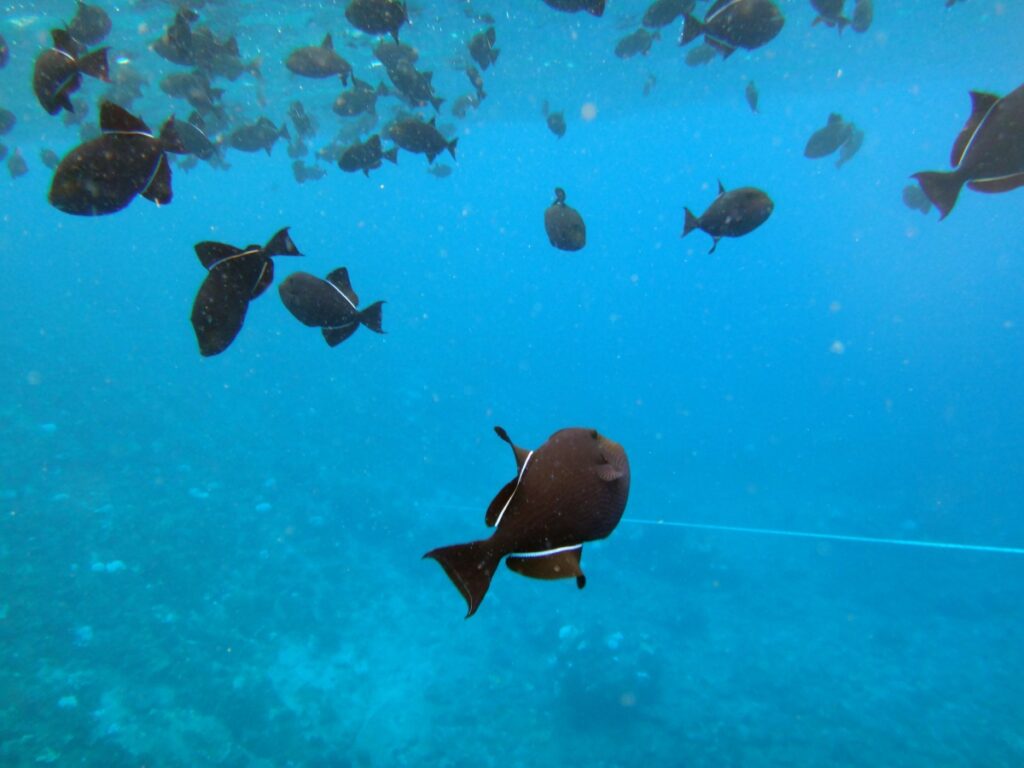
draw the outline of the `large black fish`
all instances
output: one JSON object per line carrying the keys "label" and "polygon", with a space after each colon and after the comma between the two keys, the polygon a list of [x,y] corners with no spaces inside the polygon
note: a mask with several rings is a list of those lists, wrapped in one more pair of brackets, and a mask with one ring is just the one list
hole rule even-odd
{"label": "large black fish", "polygon": [[1005,192],[1024,185],[1024,84],[1002,98],[990,93],[971,92],[972,113],[955,141],[951,155],[951,165],[956,169],[950,172],[920,172],[913,175],[930,201],[940,210],[940,218],[945,218],[955,205],[960,191],[965,184],[972,190],[989,193]]}
{"label": "large black fish", "polygon": [[299,321],[308,326],[321,328],[323,337],[329,346],[334,347],[346,340],[362,325],[377,333],[383,334],[382,325],[382,306],[385,302],[379,300],[362,310],[358,309],[359,299],[351,287],[347,269],[343,267],[333,270],[324,280],[302,271],[294,273],[278,286],[283,304]]}
{"label": "large black fish", "polygon": [[753,50],[766,44],[779,34],[784,24],[784,16],[772,0],[716,0],[708,10],[702,23],[690,14],[686,14],[680,44],[685,45],[703,34],[707,43],[718,49],[726,58],[738,48]]}
{"label": "large black fish", "polygon": [[202,356],[211,356],[223,352],[232,342],[242,328],[250,301],[263,293],[273,280],[273,263],[271,256],[301,256],[289,235],[287,226],[275,234],[265,246],[250,245],[243,249],[219,242],[203,241],[194,246],[199,260],[208,271],[193,304],[191,320]]}
{"label": "large black fish", "polygon": [[652,28],[662,28],[684,14],[692,12],[696,4],[696,0],[654,0],[644,13],[642,22],[645,27]]}
{"label": "large black fish", "polygon": [[812,133],[805,146],[804,153],[805,157],[813,159],[824,157],[834,152],[850,139],[853,128],[853,124],[843,119],[841,115],[832,112],[828,118],[825,126]]}
{"label": "large black fish", "polygon": [[356,172],[361,171],[368,177],[369,171],[381,167],[383,159],[397,164],[397,148],[393,147],[383,152],[379,135],[375,134],[364,142],[358,142],[345,150],[338,162],[339,167],[346,172]]}
{"label": "large black fish", "polygon": [[170,203],[172,198],[171,172],[165,152],[184,154],[187,150],[180,138],[173,117],[165,122],[157,137],[143,121],[112,102],[103,102],[100,112],[100,136],[79,146],[65,156],[55,171],[48,199],[55,208],[71,214],[90,216],[108,214],[123,209],[138,194],[160,205]]}
{"label": "large black fish", "polygon": [[713,254],[721,237],[738,237],[748,234],[766,221],[773,211],[773,201],[761,190],[750,187],[744,187],[727,192],[719,181],[719,193],[717,198],[700,217],[696,217],[688,208],[684,208],[685,218],[683,237],[695,229],[701,229],[714,238],[709,253]]}
{"label": "large black fish", "polygon": [[556,199],[545,211],[544,219],[545,229],[550,242],[556,248],[567,251],[577,251],[583,248],[586,242],[586,229],[584,220],[578,211],[565,203],[566,195],[564,190],[556,187],[555,191]]}
{"label": "large black fish", "polygon": [[490,65],[496,62],[500,51],[494,47],[496,40],[496,34],[493,26],[485,30],[474,35],[468,46],[471,56],[476,62],[482,70],[486,71]]}
{"label": "large black fish", "polygon": [[368,34],[375,35],[390,34],[397,43],[400,28],[408,19],[405,1],[393,0],[351,0],[345,11],[346,19],[358,29]]}
{"label": "large black fish", "polygon": [[605,11],[605,0],[543,0],[546,5],[556,10],[572,13],[583,11],[600,18]]}
{"label": "large black fish", "polygon": [[54,115],[61,110],[74,111],[69,96],[80,88],[83,74],[108,82],[107,47],[82,55],[81,48],[66,30],[56,29],[51,31],[53,47],[43,51],[36,59],[33,74],[33,88],[39,102],[49,114]]}
{"label": "large black fish", "polygon": [[88,5],[81,0],[77,0],[77,9],[76,14],[68,26],[68,31],[74,39],[84,45],[95,45],[102,41],[110,32],[112,25],[110,17],[101,7],[94,5]]}
{"label": "large black fish", "polygon": [[630,468],[625,450],[617,443],[600,435],[595,429],[567,428],[554,433],[542,446],[532,451],[514,445],[503,428],[496,427],[495,432],[513,448],[518,474],[498,492],[486,511],[485,523],[496,529],[490,538],[432,550],[423,556],[437,560],[468,603],[467,618],[475,613],[488,590],[496,567],[505,556],[509,569],[528,577],[549,580],[574,577],[579,589],[587,582],[580,566],[583,543],[608,537],[616,527],[626,507],[630,484]]}
{"label": "large black fish", "polygon": [[331,35],[327,34],[319,46],[308,46],[299,48],[291,52],[285,62],[285,66],[293,73],[301,76],[320,79],[335,76],[339,76],[345,86],[352,73],[352,66],[335,51]]}
{"label": "large black fish", "polygon": [[401,148],[414,153],[426,154],[429,163],[433,162],[438,155],[447,150],[455,160],[458,137],[449,141],[437,130],[434,117],[428,123],[417,117],[396,120],[387,127],[387,135]]}

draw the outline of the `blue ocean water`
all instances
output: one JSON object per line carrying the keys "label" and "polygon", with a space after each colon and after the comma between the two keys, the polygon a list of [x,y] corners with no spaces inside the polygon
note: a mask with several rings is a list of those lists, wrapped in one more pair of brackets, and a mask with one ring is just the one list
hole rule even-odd
{"label": "blue ocean water", "polygon": [[[282,142],[270,156],[227,151],[230,169],[173,170],[174,202],[159,208],[140,198],[116,215],[78,219],[51,208],[41,147],[63,154],[79,143],[78,131],[43,113],[30,90],[32,65],[53,27],[74,14],[72,2],[8,3],[0,27],[12,50],[0,92],[19,122],[2,141],[27,159],[29,174],[0,180],[2,353],[0,499],[0,763],[115,766],[1018,766],[1024,763],[1024,653],[1021,642],[1024,555],[650,525],[649,521],[1024,548],[1022,440],[1021,191],[989,196],[966,191],[945,221],[904,208],[900,194],[911,172],[944,168],[975,89],[1004,94],[1020,85],[1019,43],[1024,7],[1014,2],[879,1],[868,33],[814,26],[809,2],[780,1],[787,25],[765,48],[688,68],[671,24],[646,57],[616,59],[615,41],[638,26],[646,1],[610,0],[604,17],[561,14],[534,0],[472,4],[494,16],[500,59],[484,73],[488,97],[462,121],[448,107],[468,89],[466,41],[487,25],[467,15],[468,3],[421,1],[402,32],[446,101],[437,122],[460,142],[450,178],[429,176],[425,158],[407,153],[365,178],[323,163],[325,179],[297,185]],[[610,539],[585,546],[587,583],[531,581],[501,568],[479,612],[467,621],[462,598],[426,550],[486,536],[482,513],[516,468],[494,425],[533,448],[562,426],[596,427],[628,450],[633,480],[624,519]],[[261,243],[286,225],[304,257],[276,259],[277,277],[347,266],[363,303],[384,299],[384,337],[362,330],[335,350],[290,316],[272,288],[251,305],[243,331],[223,355],[201,359],[188,316],[204,271],[192,252],[195,242]],[[217,82],[235,115],[281,122],[296,97],[321,123],[314,145],[327,144],[344,121],[328,110],[339,83],[296,79],[280,64],[289,51],[333,33],[336,46],[371,83],[386,77],[337,4],[225,2],[200,7],[200,19],[221,35],[236,33],[244,58],[261,57],[263,77]],[[151,81],[133,110],[153,126],[190,109],[160,92],[158,79],[177,69],[147,49],[174,14],[163,2],[110,3],[112,56],[127,59]],[[699,213],[714,200],[718,182],[767,190],[776,208],[761,229],[717,247],[700,231],[681,239],[684,205]],[[865,131],[864,148],[844,166],[803,157],[804,142],[835,111]],[[571,255],[549,246],[542,221],[557,185],[587,220],[588,246]],[[567,114],[564,139],[546,130],[542,102]],[[750,112],[742,93],[752,78],[760,90],[760,115]],[[85,81],[91,123],[105,86]],[[401,105],[383,98],[378,130]]]}

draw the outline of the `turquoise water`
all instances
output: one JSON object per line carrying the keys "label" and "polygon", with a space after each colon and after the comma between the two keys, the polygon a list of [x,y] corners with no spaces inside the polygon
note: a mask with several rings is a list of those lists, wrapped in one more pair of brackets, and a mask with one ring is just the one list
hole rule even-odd
{"label": "turquoise water", "polygon": [[[975,88],[1003,95],[1021,84],[1018,51],[1024,8],[1013,2],[878,2],[868,33],[815,27],[809,2],[780,2],[787,25],[765,48],[688,68],[671,24],[646,57],[617,60],[614,42],[639,24],[646,2],[610,0],[604,18],[560,14],[535,1],[473,5],[496,16],[498,63],[484,73],[488,98],[463,121],[449,115],[450,103],[467,91],[465,42],[485,25],[467,18],[462,3],[410,3],[411,25],[401,30],[447,103],[437,121],[460,142],[450,178],[428,176],[426,159],[406,153],[364,179],[323,163],[325,179],[297,185],[283,142],[269,156],[227,151],[230,169],[174,170],[174,201],[161,209],[140,198],[112,217],[72,218],[46,204],[51,174],[37,158],[44,146],[62,155],[79,142],[77,130],[42,112],[30,89],[32,62],[72,3],[21,3],[3,9],[0,30],[12,49],[0,92],[19,122],[1,141],[25,155],[30,173],[0,180],[2,227],[0,446],[0,763],[115,766],[1019,766],[1024,760],[1023,556],[641,525],[645,520],[1024,548],[1021,373],[1024,276],[1019,237],[1024,192],[963,195],[946,221],[905,208],[900,196],[911,172],[944,168]],[[483,510],[516,468],[494,425],[533,448],[562,426],[596,427],[629,451],[633,486],[623,522],[609,539],[585,547],[587,586],[527,580],[501,568],[480,611],[466,622],[464,601],[426,550],[484,536]],[[191,248],[195,242],[261,243],[286,225],[304,257],[277,260],[277,277],[347,266],[363,304],[384,298],[384,337],[362,329],[336,350],[290,316],[272,288],[251,305],[244,329],[223,355],[201,359],[188,319],[204,271]],[[281,122],[296,97],[321,123],[312,148],[328,143],[343,121],[328,110],[338,81],[299,81],[280,64],[291,49],[332,35],[363,80],[385,79],[338,4],[217,3],[200,9],[200,22],[237,36],[243,58],[262,57],[263,80],[217,81],[232,114]],[[169,5],[137,2],[118,6],[109,45],[151,80],[133,110],[153,126],[191,110],[156,86],[174,68],[146,48],[173,16]],[[713,201],[719,179],[728,187],[759,186],[775,200],[773,216],[751,235],[711,246],[701,231],[680,240],[684,205],[699,213]],[[804,143],[834,110],[865,131],[864,147],[846,166],[803,158]],[[542,219],[558,185],[587,220],[588,246],[574,255],[550,248]],[[566,112],[565,138],[548,133],[542,101]],[[760,115],[743,101],[749,78],[760,88]],[[90,123],[105,86],[87,79]],[[380,130],[400,103],[380,101]]]}

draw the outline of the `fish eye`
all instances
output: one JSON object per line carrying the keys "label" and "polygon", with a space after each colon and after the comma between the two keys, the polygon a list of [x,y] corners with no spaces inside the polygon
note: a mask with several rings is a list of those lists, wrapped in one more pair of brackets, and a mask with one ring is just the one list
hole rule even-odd
{"label": "fish eye", "polygon": [[600,437],[599,433],[595,430],[591,430],[591,437],[597,441]]}

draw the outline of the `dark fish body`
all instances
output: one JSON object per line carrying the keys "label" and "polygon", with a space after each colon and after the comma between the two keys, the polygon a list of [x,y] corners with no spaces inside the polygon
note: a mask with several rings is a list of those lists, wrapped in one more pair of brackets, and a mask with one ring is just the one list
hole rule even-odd
{"label": "dark fish body", "polygon": [[0,34],[0,69],[4,68],[7,64],[9,60],[9,48],[5,38]]}
{"label": "dark fish body", "polygon": [[940,210],[941,218],[945,218],[955,205],[960,191],[965,184],[972,190],[989,193],[1006,192],[1024,185],[1024,84],[1002,98],[990,93],[971,92],[972,113],[955,141],[951,155],[951,164],[955,170],[948,172],[921,172],[913,175],[929,199]]}
{"label": "dark fish body", "polygon": [[271,257],[284,255],[293,256],[301,255],[288,234],[288,227],[277,232],[266,246],[251,245],[243,249],[222,243],[205,241],[195,245],[196,254],[208,272],[197,294],[192,308],[191,319],[201,355],[208,356],[219,354],[229,347],[242,328],[250,301],[263,293],[273,280],[273,263]]}
{"label": "dark fish body", "polygon": [[26,162],[19,149],[16,148],[7,159],[7,167],[11,178],[18,178],[28,173],[28,167]]}
{"label": "dark fish body", "polygon": [[484,522],[496,530],[489,539],[435,549],[423,556],[437,560],[468,603],[467,618],[475,613],[487,592],[498,564],[508,556],[507,567],[521,575],[544,580],[574,578],[580,589],[587,583],[580,564],[583,543],[605,538],[613,532],[623,515],[629,494],[630,470],[627,455],[620,445],[591,429],[571,428],[557,431],[540,448],[530,451],[514,445],[503,428],[496,427],[497,434],[512,446],[518,473],[490,502]]}
{"label": "dark fish body", "polygon": [[453,103],[451,107],[451,111],[453,115],[459,118],[464,118],[470,109],[475,109],[479,107],[480,103],[479,97],[473,94],[467,94],[457,98]]}
{"label": "dark fish body", "polygon": [[223,89],[213,88],[208,77],[204,71],[198,69],[193,72],[187,73],[174,72],[164,77],[159,84],[161,91],[173,97],[185,99],[195,109],[203,113],[209,112],[218,108],[220,99],[224,92]]}
{"label": "dark fish body", "polygon": [[397,148],[393,148],[383,152],[379,135],[374,134],[365,142],[357,143],[345,150],[338,162],[339,167],[346,172],[356,172],[361,171],[368,176],[370,170],[381,167],[382,161],[386,159],[393,163],[397,163]]}
{"label": "dark fish body", "polygon": [[257,152],[263,149],[269,156],[273,146],[279,138],[290,139],[290,135],[285,124],[278,128],[266,117],[260,117],[256,123],[241,126],[233,131],[228,136],[228,144],[235,149],[247,152]]}
{"label": "dark fish body", "polygon": [[642,21],[643,26],[650,28],[660,28],[666,26],[685,14],[692,13],[696,5],[696,0],[654,0],[645,12]]}
{"label": "dark fish body", "polygon": [[852,123],[847,122],[839,114],[831,113],[828,118],[826,125],[812,134],[805,147],[804,153],[805,157],[813,159],[824,157],[834,152],[849,139],[853,128]]}
{"label": "dark fish body", "polygon": [[637,55],[646,55],[650,49],[657,33],[652,34],[642,27],[625,36],[618,41],[614,51],[616,56],[623,59],[630,58]]}
{"label": "dark fish body", "polygon": [[870,27],[873,20],[873,0],[856,0],[851,20],[851,27],[855,32],[862,33],[866,31]]}
{"label": "dark fish body", "polygon": [[222,39],[218,38],[207,26],[194,28],[191,35],[195,66],[205,72],[210,78],[223,77],[233,82],[246,72],[256,77],[260,77],[260,59],[255,59],[247,63],[242,59],[236,37],[232,36]]}
{"label": "dark fish body", "polygon": [[739,237],[749,233],[764,223],[772,213],[774,205],[770,198],[760,189],[749,187],[744,187],[727,192],[719,182],[719,195],[711,205],[700,217],[696,217],[688,208],[684,208],[685,214],[684,237],[695,229],[702,229],[714,239],[709,253],[713,253],[721,237]]}
{"label": "dark fish body", "polygon": [[191,66],[195,64],[195,55],[192,37],[191,22],[195,17],[184,11],[179,11],[172,22],[166,29],[162,36],[151,45],[152,50],[166,60],[172,63],[184,66]]}
{"label": "dark fish body", "polygon": [[317,128],[316,121],[305,110],[301,102],[293,101],[289,108],[288,115],[291,119],[298,135],[303,138],[309,138],[315,135]]}
{"label": "dark fish body", "polygon": [[371,35],[379,35],[390,34],[397,43],[399,38],[398,34],[401,26],[408,20],[405,1],[401,2],[397,0],[351,0],[345,11],[345,17],[357,29]]}
{"label": "dark fish body", "polygon": [[549,111],[548,103],[545,101],[543,104],[543,113],[546,119],[546,123],[550,131],[560,139],[566,133],[566,123],[563,111],[553,112]]}
{"label": "dark fish body", "polygon": [[60,157],[52,150],[44,147],[40,152],[40,158],[44,165],[51,170],[55,170],[58,166],[60,162]]}
{"label": "dark fish body", "polygon": [[855,156],[863,144],[865,136],[863,132],[851,123],[849,136],[839,149],[839,155],[835,167],[840,168],[847,162]]}
{"label": "dark fish body", "polygon": [[458,138],[449,141],[437,130],[434,117],[428,123],[418,118],[408,118],[392,122],[387,129],[387,134],[399,147],[413,153],[425,154],[430,164],[440,154],[447,150],[454,160]]}
{"label": "dark fish body", "polygon": [[685,62],[688,66],[694,67],[708,64],[715,59],[719,52],[716,48],[706,43],[703,43],[687,51],[684,58]]}
{"label": "dark fish body", "polygon": [[201,118],[194,112],[187,122],[175,121],[176,133],[187,153],[192,156],[204,160],[210,160],[218,154],[217,148],[204,133]]}
{"label": "dark fish body", "polygon": [[745,98],[750,108],[754,113],[758,113],[759,93],[754,81],[749,81],[746,86],[745,91]]}
{"label": "dark fish body", "polygon": [[172,198],[171,171],[165,152],[184,153],[185,149],[178,137],[173,117],[165,123],[159,136],[154,136],[144,122],[110,101],[101,105],[100,119],[101,135],[77,147],[63,158],[55,171],[48,199],[55,208],[71,214],[89,216],[113,213],[127,206],[137,194],[160,205],[170,203]]}
{"label": "dark fish body", "polygon": [[363,114],[375,114],[377,98],[388,94],[388,90],[382,82],[376,89],[353,76],[351,89],[342,92],[335,100],[332,106],[332,110],[341,117],[353,117]]}
{"label": "dark fish body", "polygon": [[428,169],[428,173],[437,178],[446,178],[452,174],[453,170],[450,166],[442,164],[436,164],[430,166]]}
{"label": "dark fish body", "polygon": [[810,0],[811,5],[818,14],[812,23],[815,24],[823,24],[830,27],[837,27],[840,33],[851,21],[843,15],[845,0]]}
{"label": "dark fish body", "polygon": [[352,66],[335,51],[331,35],[327,34],[320,46],[309,46],[296,49],[286,58],[285,65],[294,74],[306,77],[319,79],[336,76],[340,77],[344,85],[348,84],[348,80],[352,73]]}
{"label": "dark fish body", "polygon": [[49,114],[54,115],[62,110],[73,111],[69,96],[80,88],[83,74],[107,81],[107,47],[79,56],[80,48],[65,30],[52,30],[53,47],[42,52],[35,61],[33,76],[33,88],[40,103]]}
{"label": "dark fish body", "polygon": [[78,0],[76,14],[68,26],[68,31],[74,39],[87,46],[95,45],[102,41],[110,32],[112,25],[110,17],[101,7],[94,5],[88,5],[80,0]]}
{"label": "dark fish body", "polygon": [[17,122],[15,114],[9,110],[0,107],[0,135],[5,135],[10,132],[16,123]]}
{"label": "dark fish body", "polygon": [[484,82],[480,73],[475,67],[469,65],[466,69],[467,77],[475,90],[478,101],[482,101],[486,97],[486,93],[484,89]]}
{"label": "dark fish body", "polygon": [[903,189],[902,198],[904,205],[912,210],[916,210],[924,214],[928,214],[932,207],[931,203],[925,194],[917,184],[909,184]]}
{"label": "dark fish body", "polygon": [[779,34],[784,24],[784,16],[772,0],[716,0],[708,10],[702,23],[690,14],[686,14],[680,44],[685,45],[703,34],[707,43],[715,47],[727,58],[738,48],[753,50],[766,44]]}
{"label": "dark fish body", "polygon": [[326,171],[318,165],[306,165],[300,160],[295,160],[292,165],[293,175],[297,182],[301,183],[318,180],[322,178],[326,175]]}
{"label": "dark fish body", "polygon": [[402,62],[406,62],[410,65],[415,65],[419,57],[417,50],[410,46],[397,42],[393,42],[385,40],[381,40],[374,48],[374,56],[388,69],[396,67]]}
{"label": "dark fish body", "polygon": [[321,328],[325,341],[333,348],[348,338],[362,325],[377,333],[382,334],[382,301],[377,301],[362,310],[358,309],[359,299],[351,287],[347,270],[343,267],[332,271],[324,280],[302,271],[294,273],[278,286],[281,300],[294,317],[307,326]]}
{"label": "dark fish body", "polygon": [[555,188],[556,199],[545,211],[544,219],[545,229],[550,243],[556,248],[566,251],[578,251],[586,245],[586,230],[585,223],[579,212],[565,203],[566,195],[563,189]]}
{"label": "dark fish body", "polygon": [[545,4],[554,9],[563,12],[573,13],[584,11],[594,16],[599,17],[603,15],[605,8],[605,0],[543,0]]}
{"label": "dark fish body", "polygon": [[471,56],[481,69],[486,71],[490,65],[496,62],[500,51],[494,47],[496,40],[496,34],[493,26],[485,30],[474,35],[471,39],[468,48]]}
{"label": "dark fish body", "polygon": [[431,72],[419,72],[409,61],[402,60],[393,67],[386,68],[388,75],[398,92],[416,106],[420,106],[430,103],[437,112],[444,100],[434,94]]}

